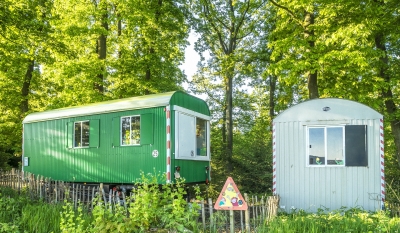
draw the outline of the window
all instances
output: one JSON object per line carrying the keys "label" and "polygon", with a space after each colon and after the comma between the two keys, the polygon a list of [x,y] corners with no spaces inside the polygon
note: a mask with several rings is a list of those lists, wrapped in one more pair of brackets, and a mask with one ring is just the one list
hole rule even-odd
{"label": "window", "polygon": [[179,111],[175,111],[175,159],[200,160],[209,160],[209,122],[207,119],[208,116],[204,116],[196,112],[181,108],[179,108]]}
{"label": "window", "polygon": [[74,147],[89,147],[89,146],[90,126],[89,121],[82,121],[78,122],[75,122],[74,125]]}
{"label": "window", "polygon": [[130,116],[114,117],[112,120],[112,127],[111,131],[112,141],[112,147],[128,146],[135,145],[133,146],[144,145],[152,145],[154,142],[154,113],[145,113],[143,114]]}
{"label": "window", "polygon": [[365,125],[347,125],[345,126],[312,126],[308,127],[308,139],[307,145],[308,166],[368,166],[367,145],[367,129]]}
{"label": "window", "polygon": [[196,118],[196,155],[199,156],[207,156],[207,143],[206,139],[207,131],[207,121],[204,121],[206,120],[200,118]]}
{"label": "window", "polygon": [[121,117],[121,145],[140,145],[140,116],[129,116],[127,117]]}
{"label": "window", "polygon": [[76,121],[67,122],[66,127],[66,136],[65,134],[66,142],[66,147],[71,149],[74,148],[87,148],[91,147],[91,148],[100,146],[100,119],[90,119],[92,120]]}

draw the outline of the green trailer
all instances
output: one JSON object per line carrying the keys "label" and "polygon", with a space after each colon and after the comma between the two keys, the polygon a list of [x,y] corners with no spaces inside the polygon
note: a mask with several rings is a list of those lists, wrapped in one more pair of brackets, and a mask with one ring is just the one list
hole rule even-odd
{"label": "green trailer", "polygon": [[179,91],[109,101],[73,107],[52,110],[30,114],[23,120],[23,170],[38,175],[61,181],[83,183],[126,184],[133,184],[141,177],[141,173],[166,173],[166,182],[173,182],[178,178],[184,178],[187,183],[195,183],[208,182],[210,178],[210,111],[204,100]]}

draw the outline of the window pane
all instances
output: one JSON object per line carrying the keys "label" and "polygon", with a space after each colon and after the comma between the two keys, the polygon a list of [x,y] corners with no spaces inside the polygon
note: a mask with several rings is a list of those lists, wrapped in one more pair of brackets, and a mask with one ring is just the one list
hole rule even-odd
{"label": "window pane", "polygon": [[122,117],[121,120],[121,139],[122,145],[136,145],[140,144],[140,116],[136,116],[132,117]]}
{"label": "window pane", "polygon": [[89,145],[89,131],[90,133],[89,121],[85,121],[87,122],[82,122],[82,147],[88,147]]}
{"label": "window pane", "polygon": [[200,156],[207,156],[207,137],[206,139],[207,131],[207,123],[205,120],[198,118],[196,118],[196,143],[197,155]]}
{"label": "window pane", "polygon": [[345,128],[345,143],[346,147],[345,154],[345,161],[346,159],[345,166],[368,166],[368,158],[367,127],[366,125],[346,125]]}
{"label": "window pane", "polygon": [[134,117],[131,117],[131,145],[135,145],[140,144],[140,117],[138,116]]}
{"label": "window pane", "polygon": [[81,122],[75,122],[74,125],[74,147],[80,147],[82,146],[81,141],[81,134],[82,136],[81,131],[82,133],[81,126]]}
{"label": "window pane", "polygon": [[324,133],[324,128],[309,128],[309,164],[312,165],[324,165],[325,163],[325,145],[324,140],[325,142]]}
{"label": "window pane", "polygon": [[122,117],[121,120],[121,139],[122,137],[121,144],[124,145],[129,145],[130,143],[130,117]]}
{"label": "window pane", "polygon": [[341,127],[328,127],[327,130],[327,164],[330,165],[342,165],[344,164],[343,151],[343,128]]}
{"label": "window pane", "polygon": [[177,151],[176,153],[177,157],[184,158],[189,158],[193,157],[194,159],[196,152],[196,122],[195,117],[179,112],[177,112],[177,119],[176,123],[177,127],[176,134],[176,140],[175,140]]}

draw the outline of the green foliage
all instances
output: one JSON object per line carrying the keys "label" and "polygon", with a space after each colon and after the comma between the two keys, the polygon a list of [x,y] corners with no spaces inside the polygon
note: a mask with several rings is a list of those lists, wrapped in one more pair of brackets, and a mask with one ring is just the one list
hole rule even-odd
{"label": "green foliage", "polygon": [[2,211],[0,211],[0,232],[53,232],[55,233],[60,232],[59,229],[60,213],[62,210],[61,205],[48,204],[40,201],[35,201],[27,198],[25,192],[18,193],[14,190],[7,188],[0,188],[0,207]]}
{"label": "green foliage", "polygon": [[88,226],[92,220],[91,216],[89,215],[87,211],[83,211],[83,208],[79,201],[77,205],[79,206],[75,210],[73,204],[65,199],[62,208],[63,209],[59,220],[59,228],[61,232],[87,232],[86,230]]}
{"label": "green foliage", "polygon": [[198,205],[191,205],[190,209],[184,197],[186,190],[184,186],[184,180],[179,180],[174,184],[165,184],[160,187],[159,188],[158,181],[162,176],[155,174],[156,175],[148,174],[146,177],[143,173],[139,186],[134,191],[134,195],[131,197],[135,200],[129,205],[130,221],[131,227],[134,229],[146,230],[152,227],[159,227],[169,229],[176,229],[189,227],[191,228],[196,227],[196,221],[198,214]]}
{"label": "green foliage", "polygon": [[370,213],[357,209],[342,209],[334,212],[326,213],[322,210],[315,214],[307,213],[300,211],[289,214],[283,214],[266,223],[262,228],[261,232],[398,232],[400,229],[400,218],[391,218],[387,212],[381,212]]}
{"label": "green foliage", "polygon": [[[61,216],[60,226],[61,232],[94,232],[98,233],[105,232],[143,232],[147,231],[151,228],[170,229],[182,231],[185,229],[198,230],[197,220],[198,216],[199,206],[195,204],[188,205],[185,199],[186,191],[183,179],[174,184],[165,184],[160,186],[158,180],[162,178],[165,182],[165,177],[158,174],[142,174],[142,177],[133,192],[132,195],[126,198],[127,209],[122,205],[116,204],[114,207],[107,203],[104,203],[102,197],[98,196],[94,201],[94,206],[90,218],[79,204],[77,210],[74,210],[72,204],[66,201],[64,204]],[[198,194],[199,190],[197,186],[195,189]]]}
{"label": "green foliage", "polygon": [[61,218],[60,214],[63,210],[62,204],[50,204],[42,202],[37,202],[35,203],[29,203],[23,207],[22,212],[20,223],[20,229],[22,229],[26,232],[51,232],[55,233],[60,232],[60,226],[59,228]]}

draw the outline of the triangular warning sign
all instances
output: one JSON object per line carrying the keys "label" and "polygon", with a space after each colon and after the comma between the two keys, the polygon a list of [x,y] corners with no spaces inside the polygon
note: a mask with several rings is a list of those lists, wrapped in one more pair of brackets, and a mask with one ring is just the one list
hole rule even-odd
{"label": "triangular warning sign", "polygon": [[214,206],[215,210],[247,210],[248,206],[243,197],[239,191],[236,185],[231,177],[228,177],[226,182]]}

